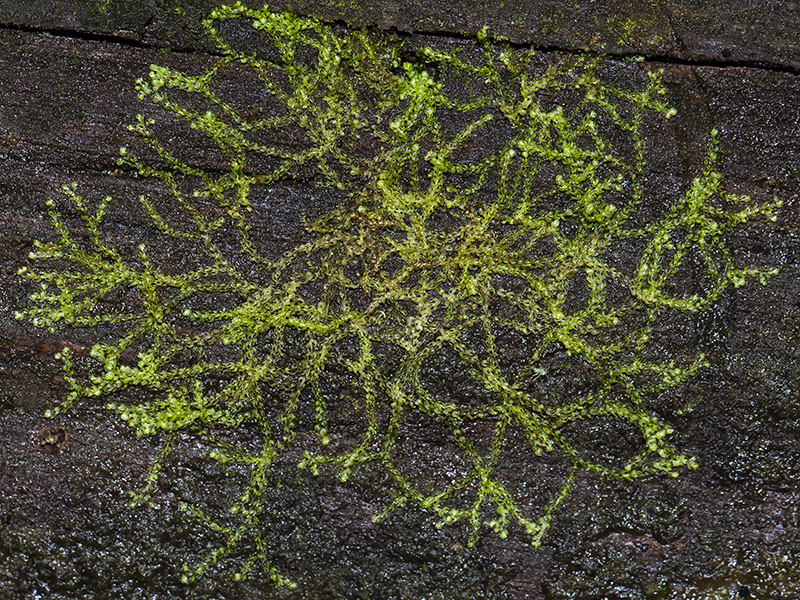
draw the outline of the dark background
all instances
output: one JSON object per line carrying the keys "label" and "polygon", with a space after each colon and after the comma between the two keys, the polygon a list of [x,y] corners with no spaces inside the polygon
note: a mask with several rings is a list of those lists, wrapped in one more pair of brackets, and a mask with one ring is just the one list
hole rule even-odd
{"label": "dark background", "polygon": [[[1,0],[0,5],[0,599],[332,598],[685,599],[756,598],[778,600],[800,597],[800,463],[798,223],[800,179],[800,7],[796,1],[762,0],[731,2],[694,0],[495,2],[447,1],[289,2],[272,5],[332,20],[411,33],[458,38],[481,30],[552,53],[601,50],[613,58],[642,54],[646,66],[663,66],[670,103],[678,109],[664,153],[675,171],[666,178],[691,179],[702,161],[709,130],[718,128],[724,152],[720,165],[733,190],[764,200],[777,196],[785,201],[775,224],[755,223],[732,241],[741,260],[781,268],[768,285],[731,290],[713,310],[696,321],[686,343],[708,351],[712,364],[686,389],[699,403],[676,436],[678,447],[699,458],[699,469],[675,480],[653,479],[621,485],[582,474],[540,549],[515,532],[504,541],[487,532],[473,548],[460,528],[434,530],[431,516],[411,508],[376,526],[369,519],[379,508],[368,481],[346,485],[288,470],[271,498],[277,566],[302,584],[295,592],[276,591],[266,577],[235,584],[224,571],[186,587],[179,582],[180,565],[200,559],[216,541],[175,511],[181,483],[167,484],[156,498],[156,510],[128,508],[127,491],[136,487],[155,452],[155,441],[137,438],[101,405],[85,404],[52,421],[42,415],[63,393],[59,364],[51,356],[69,337],[49,336],[13,319],[30,290],[15,272],[28,261],[33,239],[50,235],[44,201],[59,197],[62,184],[74,181],[95,200],[108,193],[120,199],[118,218],[135,233],[137,222],[124,208],[151,184],[117,170],[118,148],[136,141],[125,127],[137,113],[154,112],[136,97],[132,84],[154,63],[190,70],[210,66],[212,49],[197,23],[214,3],[200,0]],[[177,481],[209,481],[207,502],[224,504],[226,484],[212,466],[187,444],[173,465]],[[275,245],[290,244],[313,193],[300,187],[290,194],[272,232]]]}

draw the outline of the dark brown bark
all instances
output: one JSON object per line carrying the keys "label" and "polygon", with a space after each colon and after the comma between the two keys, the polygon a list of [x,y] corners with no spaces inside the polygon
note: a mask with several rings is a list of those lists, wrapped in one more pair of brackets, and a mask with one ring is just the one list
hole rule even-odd
{"label": "dark brown bark", "polygon": [[[95,340],[43,333],[13,319],[31,290],[15,271],[28,263],[33,240],[51,236],[44,200],[61,197],[60,186],[73,180],[94,199],[109,194],[121,200],[113,211],[122,236],[150,236],[133,201],[154,185],[116,167],[119,146],[139,143],[125,128],[137,113],[156,114],[132,89],[153,62],[192,71],[208,67],[215,59],[198,23],[212,3],[168,1],[5,1],[0,8],[0,233],[0,598],[225,598],[598,598],[792,598],[800,593],[800,422],[798,195],[800,191],[800,15],[792,1],[764,0],[738,4],[660,0],[649,3],[512,0],[506,3],[442,2],[285,3],[296,10],[350,23],[446,36],[482,30],[552,52],[585,49],[649,56],[644,66],[664,66],[670,103],[679,110],[657,160],[671,170],[665,179],[685,182],[698,173],[711,128],[720,129],[724,155],[720,165],[733,190],[764,200],[777,196],[785,201],[775,224],[750,226],[734,240],[734,250],[743,261],[781,268],[769,283],[730,291],[710,313],[698,316],[687,342],[706,352],[712,364],[689,387],[700,402],[679,433],[682,448],[699,458],[700,468],[673,481],[655,479],[622,484],[582,475],[543,546],[535,549],[517,532],[504,541],[487,532],[474,547],[466,547],[467,532],[459,528],[436,530],[423,512],[411,508],[376,526],[370,519],[385,499],[377,474],[347,485],[288,469],[270,501],[277,565],[303,583],[296,592],[276,591],[265,577],[236,583],[216,572],[186,588],[179,581],[181,563],[199,560],[216,540],[176,511],[181,483],[167,484],[156,498],[157,510],[129,509],[127,491],[136,488],[156,449],[155,441],[137,438],[102,405],[83,404],[52,421],[42,415],[63,393],[60,368],[51,355],[67,341],[88,344]],[[296,216],[313,209],[313,192],[298,185],[272,217],[271,244],[286,248],[300,231]],[[231,486],[203,458],[185,450],[172,467],[211,483],[218,497],[206,501],[220,506]],[[198,147],[197,163],[209,160]]]}

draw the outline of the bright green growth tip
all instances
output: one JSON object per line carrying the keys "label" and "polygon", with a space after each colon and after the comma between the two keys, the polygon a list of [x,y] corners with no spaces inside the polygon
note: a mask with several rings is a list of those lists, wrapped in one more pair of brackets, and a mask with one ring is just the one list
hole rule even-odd
{"label": "bright green growth tip", "polygon": [[[663,360],[650,347],[656,322],[706,310],[729,288],[774,275],[773,270],[737,265],[725,241],[733,229],[760,214],[772,218],[778,202],[760,205],[726,191],[715,165],[720,145],[713,131],[705,165],[683,194],[656,212],[643,175],[649,164],[644,124],[672,117],[659,72],[647,73],[637,90],[619,88],[610,80],[603,57],[585,56],[540,68],[532,51],[491,42],[484,32],[468,51],[422,47],[365,32],[345,32],[309,18],[236,6],[215,8],[205,23],[222,56],[211,70],[193,76],[153,64],[148,79],[137,82],[138,93],[218,149],[227,169],[210,173],[190,164],[156,135],[156,121],[139,117],[131,129],[140,135],[158,160],[146,162],[122,147],[119,163],[162,183],[166,198],[139,200],[161,241],[128,249],[112,243],[101,228],[110,198],[93,207],[70,185],[63,190],[81,222],[80,233],[48,202],[56,242],[38,243],[31,255],[43,268],[22,267],[18,274],[39,285],[27,308],[15,314],[39,327],[101,327],[117,332],[79,360],[66,348],[59,353],[68,393],[58,412],[85,398],[114,398],[108,406],[141,435],[164,433],[165,442],[133,504],[146,502],[181,430],[205,442],[211,459],[249,471],[250,476],[226,515],[210,516],[189,502],[182,510],[221,535],[227,542],[181,576],[188,583],[214,566],[247,538],[258,551],[236,575],[242,579],[258,566],[279,586],[296,585],[273,568],[263,533],[265,493],[273,483],[273,466],[297,440],[298,427],[317,433],[299,466],[317,475],[327,465],[345,482],[364,463],[380,464],[394,484],[393,500],[375,519],[413,504],[438,516],[441,526],[466,521],[476,536],[486,526],[504,538],[516,526],[538,547],[581,472],[623,481],[678,473],[697,464],[669,443],[673,429],[652,409],[660,396],[691,378],[705,363],[705,358]],[[254,232],[268,190],[298,177],[311,178],[341,199],[341,206],[306,226],[306,239],[276,260],[267,259]],[[416,482],[402,460],[409,420],[421,418],[448,436],[455,467],[434,482]],[[535,506],[520,499],[501,473],[511,444],[531,458],[560,456],[565,479]],[[614,422],[634,433],[639,449],[611,462],[588,456],[572,432],[584,422]],[[224,96],[223,79],[232,70],[261,86],[261,104],[243,109]],[[237,50],[219,32],[225,23],[247,23],[263,37],[259,54]],[[185,268],[179,274],[161,267],[152,251],[172,243]],[[240,431],[258,439],[257,452],[224,442]],[[562,395],[548,382],[574,376],[584,382]],[[683,290],[688,272],[704,281],[694,291]],[[356,439],[340,427],[349,421],[362,423]],[[450,377],[463,381],[448,391],[436,381]]]}

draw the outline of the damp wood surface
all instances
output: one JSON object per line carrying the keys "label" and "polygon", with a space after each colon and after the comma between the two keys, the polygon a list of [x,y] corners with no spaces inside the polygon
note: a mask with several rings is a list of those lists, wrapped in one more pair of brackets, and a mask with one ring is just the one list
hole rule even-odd
{"label": "damp wood surface", "polygon": [[[800,49],[793,12],[797,7],[793,3],[779,0],[755,0],[733,4],[722,0],[650,0],[635,5],[619,0],[600,0],[593,2],[549,0],[533,4],[526,0],[510,0],[494,3],[477,3],[466,0],[451,2],[436,0],[394,3],[380,1],[330,0],[311,2],[304,0],[278,0],[270,4],[273,9],[290,10],[328,20],[401,31],[461,35],[472,35],[487,27],[492,34],[550,49],[603,51],[613,54],[638,54],[675,60],[757,64],[790,70],[800,69]],[[117,39],[119,43],[196,50],[211,48],[198,25],[199,19],[216,3],[209,0],[58,0],[7,0],[0,8],[0,22],[13,27],[87,36],[107,36]],[[260,9],[261,3],[248,0],[247,5]]]}
{"label": "damp wood surface", "polygon": [[[101,333],[78,339],[44,333],[13,318],[32,290],[17,274],[37,240],[52,237],[45,200],[62,198],[61,185],[74,181],[93,200],[113,195],[114,235],[158,247],[159,238],[137,209],[140,194],[157,193],[154,184],[118,167],[119,147],[137,148],[137,138],[125,128],[137,114],[158,117],[157,109],[139,100],[133,86],[154,63],[193,73],[209,68],[216,58],[198,22],[213,4],[172,0],[135,2],[5,0],[0,7],[0,505],[0,599],[33,598],[362,598],[521,599],[790,598],[800,593],[800,416],[798,196],[800,189],[800,19],[795,2],[758,1],[735,3],[655,0],[634,5],[626,2],[408,2],[287,2],[274,5],[337,22],[397,30],[408,36],[432,36],[455,44],[488,26],[489,34],[532,45],[555,57],[585,50],[606,52],[612,62],[631,55],[645,56],[642,68],[663,68],[668,102],[677,109],[656,160],[666,168],[664,197],[699,173],[711,130],[719,129],[723,155],[719,165],[732,189],[764,202],[776,196],[784,200],[775,223],[749,225],[731,243],[741,260],[781,269],[767,284],[729,290],[718,305],[677,334],[682,349],[701,347],[711,362],[686,388],[698,402],[677,433],[680,447],[698,458],[699,468],[678,478],[615,483],[583,474],[539,549],[514,531],[504,540],[487,531],[473,547],[464,528],[434,529],[431,517],[418,509],[401,510],[379,525],[370,521],[383,502],[380,475],[369,473],[348,485],[288,468],[270,498],[276,564],[303,583],[297,591],[277,591],[266,578],[235,582],[224,573],[213,573],[187,587],[180,583],[180,564],[199,560],[218,540],[183,519],[177,508],[181,483],[167,484],[155,499],[155,509],[129,508],[127,492],[139,484],[158,446],[150,438],[138,438],[103,405],[84,403],[53,420],[42,416],[64,394],[61,367],[51,356],[67,342],[89,347]],[[301,235],[300,214],[324,214],[332,200],[300,181],[287,185],[264,218],[266,242],[279,255]],[[189,445],[172,468],[207,483],[208,506],[224,505],[234,486]],[[194,165],[217,169],[213,153],[192,137]],[[520,478],[548,478],[519,463],[508,468]],[[437,440],[422,433],[420,447],[435,453]]]}

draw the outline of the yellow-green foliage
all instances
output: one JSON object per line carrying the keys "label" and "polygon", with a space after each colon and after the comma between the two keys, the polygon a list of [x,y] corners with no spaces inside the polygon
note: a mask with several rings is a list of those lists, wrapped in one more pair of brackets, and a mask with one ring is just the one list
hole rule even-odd
{"label": "yellow-green foliage", "polygon": [[[476,536],[485,525],[504,538],[512,526],[521,527],[538,547],[581,471],[624,481],[655,475],[675,476],[696,462],[671,445],[672,428],[651,411],[652,399],[693,377],[705,359],[654,361],[647,349],[654,327],[666,314],[705,311],[727,290],[753,276],[763,282],[773,271],[736,265],[724,240],[733,229],[755,215],[771,216],[776,203],[761,206],[726,191],[715,168],[719,144],[713,131],[704,167],[681,196],[672,199],[646,198],[647,141],[642,124],[672,117],[658,71],[646,74],[639,90],[622,89],[606,77],[603,57],[580,56],[537,68],[535,53],[479,38],[462,51],[426,47],[410,50],[397,38],[337,29],[313,19],[238,6],[217,7],[205,22],[222,55],[211,70],[193,75],[154,65],[137,92],[219,149],[226,168],[212,171],[194,167],[156,135],[154,121],[140,117],[134,126],[156,157],[148,163],[123,148],[119,163],[163,184],[169,200],[141,197],[141,205],[160,235],[181,245],[183,272],[161,267],[145,244],[125,256],[102,232],[109,199],[92,209],[73,186],[64,189],[85,230],[78,238],[53,203],[49,204],[57,241],[37,244],[31,259],[54,266],[19,270],[41,286],[18,316],[44,328],[105,326],[116,335],[91,349],[94,369],[79,370],[68,347],[59,352],[69,392],[57,413],[84,399],[141,391],[107,405],[141,435],[167,434],[141,499],[156,485],[159,469],[180,430],[202,438],[212,459],[248,469],[250,480],[228,507],[239,523],[232,526],[189,505],[187,511],[227,537],[227,543],[185,574],[186,581],[203,573],[246,538],[258,549],[236,575],[243,578],[258,564],[280,585],[294,585],[273,567],[263,537],[262,509],[274,464],[297,440],[300,413],[310,405],[319,444],[307,450],[299,466],[314,473],[333,468],[343,482],[366,462],[381,466],[394,484],[394,497],[376,519],[411,504],[438,515],[441,525],[467,521]],[[275,261],[266,257],[253,230],[254,192],[296,177],[308,178],[342,199],[341,206],[306,226],[306,239]],[[409,478],[395,451],[409,417],[420,414],[444,427],[466,467],[439,485],[425,487]],[[557,452],[571,465],[560,489],[534,509],[519,500],[500,474],[501,450],[513,439],[538,455]],[[589,458],[563,433],[570,425],[587,418],[618,421],[640,434],[640,451],[613,464]],[[357,441],[345,449],[329,442],[341,434],[330,429],[329,372],[345,374],[364,423]],[[431,388],[420,374],[445,354],[481,393],[478,399],[449,396]],[[554,398],[535,392],[531,382],[553,376],[552,353],[564,355],[591,383],[569,397]],[[238,109],[223,96],[220,77],[234,66],[259,83],[266,111]],[[230,20],[248,21],[263,40],[263,57],[234,49],[219,32]],[[221,432],[245,427],[260,434],[257,453],[223,443]],[[691,293],[679,289],[688,268],[704,283]],[[480,445],[466,431],[477,422],[490,424]]]}

